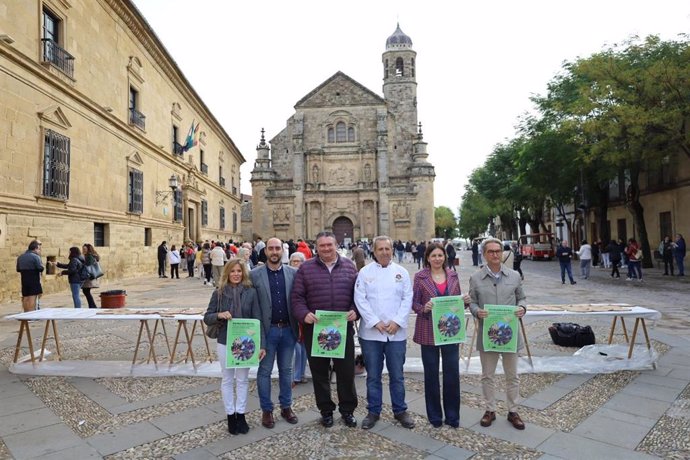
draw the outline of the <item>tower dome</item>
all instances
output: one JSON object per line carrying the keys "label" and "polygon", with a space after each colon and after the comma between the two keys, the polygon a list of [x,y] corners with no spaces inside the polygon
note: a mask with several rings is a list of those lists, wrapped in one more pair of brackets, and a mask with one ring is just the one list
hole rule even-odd
{"label": "tower dome", "polygon": [[412,48],[412,42],[411,38],[404,33],[400,28],[399,23],[398,23],[395,31],[386,41],[386,50],[405,48]]}

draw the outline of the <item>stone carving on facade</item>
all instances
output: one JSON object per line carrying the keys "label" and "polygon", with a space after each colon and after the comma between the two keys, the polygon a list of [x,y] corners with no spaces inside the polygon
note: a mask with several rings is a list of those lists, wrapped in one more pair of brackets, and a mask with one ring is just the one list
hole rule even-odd
{"label": "stone carving on facade", "polygon": [[290,208],[286,206],[276,207],[273,211],[273,219],[274,225],[289,224],[290,218]]}
{"label": "stone carving on facade", "polygon": [[371,174],[371,167],[369,163],[366,163],[364,167],[364,182],[368,183],[372,181]]}
{"label": "stone carving on facade", "polygon": [[329,179],[329,185],[336,185],[340,186],[347,185],[354,185],[356,181],[356,174],[354,169],[341,167],[331,171]]}
{"label": "stone carving on facade", "polygon": [[320,181],[320,171],[318,165],[313,165],[312,170],[312,181],[313,183],[318,184]]}
{"label": "stone carving on facade", "polygon": [[387,114],[386,112],[382,110],[378,110],[377,113],[377,131],[381,133],[387,131]]}
{"label": "stone carving on facade", "polygon": [[395,219],[401,219],[399,220],[409,219],[410,215],[410,205],[406,202],[399,202],[394,206],[393,211],[393,215]]}
{"label": "stone carving on facade", "polygon": [[364,204],[364,236],[374,235],[374,204],[370,201],[366,201]]}
{"label": "stone carving on facade", "polygon": [[313,202],[311,206],[311,235],[315,235],[322,230],[321,227],[321,204],[317,202]]}

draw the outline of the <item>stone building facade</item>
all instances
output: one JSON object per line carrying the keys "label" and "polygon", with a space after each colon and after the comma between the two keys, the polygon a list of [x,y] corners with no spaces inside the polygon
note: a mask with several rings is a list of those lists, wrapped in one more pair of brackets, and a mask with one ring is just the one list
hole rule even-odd
{"label": "stone building facade", "polygon": [[[66,261],[69,247],[94,242],[108,280],[155,272],[157,246],[163,239],[178,246],[186,240],[227,239],[241,237],[240,217],[239,167],[245,160],[224,129],[201,100],[137,9],[130,0],[26,0],[3,2],[0,17],[0,302],[20,298],[19,276],[15,271],[15,259],[35,237],[43,241],[42,257]],[[68,288],[66,279],[48,273],[44,280],[44,293]],[[182,147],[192,125],[198,126],[197,145],[186,151]],[[174,190],[169,186],[172,178],[178,184]]]}
{"label": "stone building facade", "polygon": [[333,231],[340,242],[386,234],[395,239],[410,240],[428,239],[434,236],[434,168],[427,160],[428,155],[417,115],[416,53],[412,48],[412,40],[398,28],[388,39],[383,57],[383,98],[340,71],[336,73],[296,103],[295,112],[287,121],[287,126],[267,143],[263,131],[257,150],[257,159],[251,174],[252,194],[252,224],[254,234],[264,238],[275,235],[282,238],[313,238],[324,229]]}

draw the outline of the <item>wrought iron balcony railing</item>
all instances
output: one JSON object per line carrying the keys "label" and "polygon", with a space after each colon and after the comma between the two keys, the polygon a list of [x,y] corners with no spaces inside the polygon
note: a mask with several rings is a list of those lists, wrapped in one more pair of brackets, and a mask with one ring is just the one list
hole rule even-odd
{"label": "wrought iron balcony railing", "polygon": [[130,116],[129,120],[130,124],[134,125],[138,127],[143,130],[145,130],[145,115],[133,108],[130,108]]}
{"label": "wrought iron balcony railing", "polygon": [[43,61],[51,64],[71,78],[73,78],[74,66],[74,57],[52,40],[50,39],[42,39],[43,55]]}
{"label": "wrought iron balcony railing", "polygon": [[175,141],[174,140],[172,148],[173,154],[181,156],[184,154],[184,146]]}

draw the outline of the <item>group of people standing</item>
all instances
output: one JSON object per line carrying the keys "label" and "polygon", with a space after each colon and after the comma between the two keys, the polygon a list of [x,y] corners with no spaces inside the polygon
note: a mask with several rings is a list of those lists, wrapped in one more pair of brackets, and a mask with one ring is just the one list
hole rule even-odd
{"label": "group of people standing", "polygon": [[[642,263],[643,259],[643,252],[640,245],[635,238],[629,238],[626,243],[621,239],[611,241],[604,247],[600,241],[591,246],[587,241],[583,240],[579,250],[575,252],[570,248],[567,240],[562,240],[556,254],[560,264],[562,282],[564,285],[566,272],[571,284],[577,284],[572,275],[571,262],[576,253],[580,259],[580,274],[583,279],[588,279],[591,273],[590,267],[598,265],[606,269],[611,269],[610,278],[621,278],[619,268],[626,267],[627,271],[626,281],[636,280],[641,283],[643,279]],[[678,276],[684,276],[684,259],[686,255],[686,245],[682,234],[676,234],[674,241],[668,236],[664,237],[658,248],[658,253],[664,263],[664,276],[674,276],[674,260],[678,271]]]}
{"label": "group of people standing", "polygon": [[[389,375],[389,388],[394,418],[406,429],[416,425],[407,410],[403,369],[405,359],[409,315],[413,310],[417,315],[413,340],[421,346],[427,417],[432,426],[459,426],[460,394],[459,345],[434,345],[431,318],[434,296],[462,296],[457,272],[449,268],[446,250],[440,243],[427,244],[423,257],[424,268],[411,281],[408,271],[393,261],[396,246],[388,236],[378,236],[373,241],[373,261],[358,271],[354,263],[337,252],[338,246],[334,233],[322,232],[316,238],[317,255],[302,262],[298,269],[282,263],[285,249],[280,239],[272,238],[265,243],[266,263],[251,270],[242,259],[232,259],[224,267],[204,318],[206,325],[220,325],[217,349],[223,376],[221,388],[230,434],[245,433],[249,430],[245,417],[248,388],[248,369],[226,368],[225,330],[231,318],[256,318],[261,323],[261,344],[257,386],[262,413],[261,424],[270,430],[275,424],[270,378],[275,361],[278,368],[280,417],[289,423],[298,423],[292,407],[293,359],[296,343],[303,341],[310,367],[316,404],[324,427],[333,427],[336,409],[346,427],[356,427],[358,423],[354,415],[358,402],[355,384],[355,323],[359,321],[359,340],[367,373],[367,415],[362,422],[362,429],[372,429],[381,416],[383,395],[382,371],[385,362]],[[518,318],[525,314],[525,299],[519,274],[502,264],[502,243],[498,240],[488,238],[481,247],[488,263],[470,278],[470,293],[462,298],[480,324],[485,315],[484,304],[515,305]],[[516,354],[485,352],[479,337],[477,344],[482,364],[482,385],[487,409],[481,421],[482,426],[490,426],[495,418],[494,373],[500,354],[508,380],[508,420],[516,429],[524,429],[524,424],[516,412],[518,393],[517,359]],[[348,321],[344,331],[345,351],[342,360],[312,355],[311,343],[318,326],[317,310],[344,312]],[[331,396],[331,371],[336,375],[337,404]],[[439,378],[442,365],[443,381]]]}
{"label": "group of people standing", "polygon": [[[75,308],[81,308],[80,290],[84,295],[90,308],[98,308],[90,290],[100,287],[98,279],[90,279],[84,276],[83,267],[96,264],[100,261],[100,257],[91,243],[85,243],[81,248],[74,246],[69,248],[68,261],[64,263],[58,262],[47,262],[63,270],[57,275],[67,275]],[[37,240],[31,240],[27,250],[16,259],[16,271],[20,273],[21,277],[23,311],[33,311],[39,308],[38,299],[42,293],[41,276],[45,268],[41,259],[42,243]]]}

